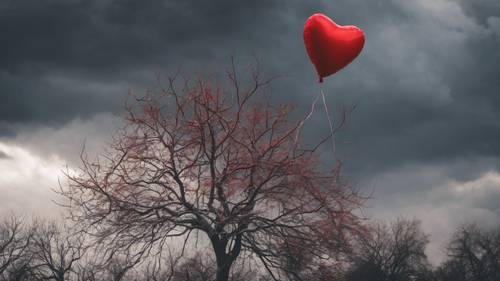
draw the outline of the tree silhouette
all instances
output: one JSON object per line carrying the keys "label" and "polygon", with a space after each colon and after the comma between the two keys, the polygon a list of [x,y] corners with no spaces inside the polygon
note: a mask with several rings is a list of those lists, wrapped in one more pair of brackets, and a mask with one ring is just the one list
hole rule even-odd
{"label": "tree silhouette", "polygon": [[437,274],[440,280],[446,281],[450,280],[467,281],[487,281],[500,280],[500,229],[486,231],[473,224],[466,224],[461,226],[456,230],[448,244],[447,250],[448,260],[438,269]]}
{"label": "tree silhouette", "polygon": [[340,179],[340,168],[325,170],[318,158],[318,147],[325,139],[312,148],[302,148],[299,131],[301,122],[290,121],[291,106],[273,106],[258,97],[271,80],[261,80],[257,68],[251,71],[249,82],[239,81],[234,65],[227,72],[230,87],[220,88],[203,79],[183,83],[179,90],[176,79],[169,79],[168,87],[162,88],[159,93],[149,94],[127,108],[126,124],[115,136],[106,153],[91,161],[82,152],[82,165],[78,173],[67,173],[69,184],[60,191],[68,200],[72,217],[83,224],[85,230],[93,235],[110,252],[123,250],[132,251],[139,257],[160,254],[171,237],[181,237],[183,242],[182,248],[195,237],[205,237],[212,247],[216,262],[216,281],[227,281],[233,264],[238,257],[250,258],[259,263],[274,280],[282,280],[289,270],[281,258],[288,253],[281,246],[292,243],[311,260],[311,265],[324,263],[347,244],[351,234],[357,233],[361,228],[356,211],[363,199]]}
{"label": "tree silhouette", "polygon": [[35,230],[30,247],[31,265],[31,270],[34,276],[40,280],[49,280],[62,281],[69,280],[69,275],[74,272],[77,263],[83,256],[87,248],[84,242],[82,235],[71,233],[65,225],[61,225],[54,221],[39,221],[35,226]]}
{"label": "tree silhouette", "polygon": [[32,235],[31,229],[28,229],[22,219],[12,215],[4,220],[0,223],[0,277],[2,277],[5,272],[10,273],[10,266],[17,266],[26,254]]}
{"label": "tree silhouette", "polygon": [[428,242],[428,237],[420,228],[420,222],[416,220],[398,219],[390,224],[378,223],[373,224],[368,235],[361,238],[358,242],[358,246],[353,256],[354,264],[346,277],[346,281],[360,281],[364,280],[383,281],[408,281],[429,280],[430,269],[425,252],[425,248]]}

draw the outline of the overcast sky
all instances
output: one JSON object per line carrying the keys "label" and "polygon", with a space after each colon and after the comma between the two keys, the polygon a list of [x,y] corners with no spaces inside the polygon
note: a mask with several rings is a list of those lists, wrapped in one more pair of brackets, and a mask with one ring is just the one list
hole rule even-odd
{"label": "overcast sky", "polygon": [[[314,12],[322,12],[343,25],[357,25],[365,31],[366,43],[363,52],[355,62],[325,82],[323,86],[331,112],[338,115],[342,107],[358,106],[350,116],[348,126],[338,137],[339,156],[345,163],[345,175],[357,188],[374,194],[365,211],[367,216],[386,219],[402,216],[421,218],[425,230],[431,234],[430,258],[435,262],[443,258],[442,245],[454,227],[463,222],[475,220],[486,225],[496,225],[500,220],[500,0],[416,0],[256,1],[215,1],[49,0],[5,0],[0,2],[0,173],[0,214],[11,210],[49,214],[55,210],[50,189],[55,187],[65,165],[77,165],[79,152],[84,142],[91,151],[100,151],[118,124],[123,102],[130,90],[140,94],[155,86],[156,75],[167,76],[180,68],[185,74],[223,72],[231,55],[243,66],[253,54],[260,57],[264,74],[284,76],[272,85],[273,101],[296,104],[299,112],[305,112],[318,91],[315,74],[303,47],[302,30],[305,20]],[[319,109],[306,125],[307,138],[312,141],[328,129],[324,113]],[[332,153],[325,147],[325,158]]]}

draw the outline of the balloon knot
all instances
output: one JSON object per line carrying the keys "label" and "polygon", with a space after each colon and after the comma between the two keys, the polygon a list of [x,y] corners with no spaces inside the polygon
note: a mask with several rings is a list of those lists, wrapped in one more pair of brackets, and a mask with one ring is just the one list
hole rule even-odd
{"label": "balloon knot", "polygon": [[319,83],[323,83],[323,78],[321,75],[318,80]]}

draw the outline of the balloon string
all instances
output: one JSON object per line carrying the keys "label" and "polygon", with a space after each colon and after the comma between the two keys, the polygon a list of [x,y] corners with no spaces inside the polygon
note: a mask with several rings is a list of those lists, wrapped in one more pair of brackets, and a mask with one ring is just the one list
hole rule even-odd
{"label": "balloon string", "polygon": [[294,142],[294,145],[297,146],[297,144],[300,133],[301,130],[306,121],[310,118],[313,113],[314,112],[317,101],[318,101],[322,91],[320,91],[315,98],[312,104],[309,112],[306,116],[300,123],[297,129],[297,131]]}
{"label": "balloon string", "polygon": [[321,93],[323,103],[329,126],[331,135],[332,146],[333,154],[336,160],[336,150],[335,137],[334,132],[333,123],[330,116],[324,93],[322,88],[320,84],[320,95]]}

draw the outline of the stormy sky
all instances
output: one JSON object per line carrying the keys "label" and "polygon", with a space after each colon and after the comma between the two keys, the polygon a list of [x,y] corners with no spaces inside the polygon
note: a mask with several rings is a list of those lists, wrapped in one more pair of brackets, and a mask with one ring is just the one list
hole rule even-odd
{"label": "stormy sky", "polygon": [[[90,151],[98,152],[104,147],[112,132],[119,124],[124,102],[129,92],[142,93],[157,86],[157,77],[166,77],[179,69],[186,74],[222,73],[234,55],[237,65],[244,66],[255,56],[259,58],[263,74],[282,76],[272,86],[273,102],[294,103],[299,113],[306,112],[318,90],[315,74],[303,47],[302,31],[305,20],[313,13],[323,12],[342,25],[357,25],[365,31],[366,43],[363,52],[355,62],[326,81],[323,86],[332,115],[337,117],[343,107],[357,106],[344,129],[337,138],[338,155],[345,163],[345,175],[354,186],[373,195],[365,210],[367,216],[389,220],[400,215],[422,219],[424,230],[431,234],[430,258],[436,262],[443,257],[443,243],[457,224],[474,220],[486,225],[499,224],[500,215],[500,0],[368,0],[303,1],[293,0],[216,1],[48,0],[5,0],[0,4],[0,214],[15,211],[49,214],[56,213],[51,188],[57,188],[62,168],[78,164],[79,153],[84,142]],[[327,121],[320,107],[306,125],[307,139],[313,141],[328,131]],[[332,151],[325,145],[323,156],[327,160]]]}

